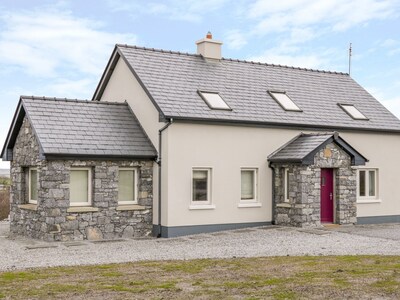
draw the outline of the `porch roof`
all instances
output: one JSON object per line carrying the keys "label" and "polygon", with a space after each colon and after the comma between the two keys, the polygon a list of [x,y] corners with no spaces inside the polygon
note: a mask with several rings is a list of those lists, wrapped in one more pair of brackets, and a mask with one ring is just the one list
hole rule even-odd
{"label": "porch roof", "polygon": [[314,157],[317,152],[328,144],[333,142],[348,154],[351,158],[352,165],[364,165],[368,160],[349,144],[338,135],[337,131],[332,133],[309,133],[311,134],[302,133],[297,136],[268,156],[268,161],[272,163],[298,163],[308,165],[314,164]]}

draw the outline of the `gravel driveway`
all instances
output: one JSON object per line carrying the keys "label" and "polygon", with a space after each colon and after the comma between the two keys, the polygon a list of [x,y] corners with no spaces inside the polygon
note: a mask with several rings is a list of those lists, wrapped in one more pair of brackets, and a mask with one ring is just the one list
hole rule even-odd
{"label": "gravel driveway", "polygon": [[358,254],[369,255],[375,254],[384,255],[400,255],[400,224],[345,226],[315,229],[305,229],[271,226],[220,232],[209,234],[202,234],[176,238],[164,239],[129,239],[114,241],[91,242],[87,241],[79,242],[45,242],[23,238],[9,239],[8,234],[9,224],[2,222],[0,226],[0,271],[38,267],[129,262],[143,260],[161,260],[207,258],[222,258],[268,256],[327,255],[354,255]]}

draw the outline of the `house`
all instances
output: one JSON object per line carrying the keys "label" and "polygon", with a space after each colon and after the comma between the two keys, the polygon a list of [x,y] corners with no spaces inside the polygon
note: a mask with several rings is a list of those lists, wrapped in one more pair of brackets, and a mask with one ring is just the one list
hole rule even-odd
{"label": "house", "polygon": [[[165,237],[272,224],[305,227],[320,226],[325,223],[358,224],[400,221],[400,198],[397,192],[399,161],[395,154],[400,147],[400,121],[347,74],[221,58],[222,43],[208,35],[197,42],[197,54],[191,54],[123,45],[116,45],[91,102],[22,97],[2,153],[3,158],[11,161],[11,174],[14,179],[11,224],[15,231],[25,235],[31,222],[26,222],[27,215],[36,220],[41,203],[50,203],[35,225],[51,239],[114,238],[122,236],[126,226],[130,228],[125,236],[149,234],[149,223],[146,218],[151,214],[153,235]],[[121,170],[128,166],[134,170],[134,189],[144,192],[130,203],[133,215],[120,215],[125,204],[119,202]],[[28,185],[30,171],[38,187],[37,203],[29,204]],[[83,188],[94,201],[72,205]],[[149,212],[135,223],[129,220],[137,211],[137,205]],[[120,128],[119,114],[114,111],[117,107],[131,113]],[[82,168],[82,163],[88,173],[72,176],[73,168]],[[106,224],[113,224],[113,230],[106,228],[102,217],[109,217]],[[129,124],[135,128],[136,135],[128,135]],[[57,217],[49,217],[53,209],[57,210]],[[64,177],[56,177],[59,167]],[[44,181],[56,176],[50,185]],[[94,187],[88,188],[89,182],[94,182]],[[123,141],[131,144],[126,149]],[[143,172],[150,177],[143,178]]]}
{"label": "house", "polygon": [[23,235],[50,241],[54,240],[111,239],[123,237],[138,237],[152,235],[152,182],[153,162],[156,157],[156,150],[127,103],[114,103],[21,96],[3,151],[3,158],[11,161],[11,175],[12,181],[10,219],[11,234]]}

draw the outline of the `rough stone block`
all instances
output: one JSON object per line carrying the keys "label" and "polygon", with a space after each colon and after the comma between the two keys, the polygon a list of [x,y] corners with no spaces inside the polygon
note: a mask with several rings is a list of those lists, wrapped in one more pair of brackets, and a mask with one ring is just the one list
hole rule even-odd
{"label": "rough stone block", "polygon": [[68,221],[62,224],[61,225],[63,230],[74,230],[78,229],[79,225],[79,224],[78,220],[71,220],[73,221]]}
{"label": "rough stone block", "polygon": [[65,194],[64,193],[64,189],[49,189],[49,197],[56,199],[64,199]]}
{"label": "rough stone block", "polygon": [[90,240],[102,240],[103,238],[103,234],[99,228],[93,227],[87,227],[85,231],[87,239]]}
{"label": "rough stone block", "polygon": [[49,233],[53,233],[57,232],[57,233],[61,231],[61,228],[59,224],[55,224],[53,225],[49,225],[48,227],[48,231]]}
{"label": "rough stone block", "polygon": [[58,208],[53,208],[49,210],[47,215],[50,217],[57,217],[61,215],[61,210]]}

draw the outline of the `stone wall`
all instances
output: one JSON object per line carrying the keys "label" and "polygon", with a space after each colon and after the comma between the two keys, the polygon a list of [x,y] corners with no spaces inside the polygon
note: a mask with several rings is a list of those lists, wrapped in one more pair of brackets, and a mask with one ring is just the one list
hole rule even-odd
{"label": "stone wall", "polygon": [[[29,123],[25,118],[14,148],[13,159],[11,163],[11,172],[13,181],[11,203],[11,233],[50,241],[62,241],[92,239],[110,239],[149,236],[152,230],[152,161],[144,160],[137,161],[123,160],[45,160],[39,158],[39,146]],[[70,171],[71,167],[89,167],[92,171],[92,207],[71,207],[69,201],[69,189]],[[118,205],[118,171],[120,167],[132,167],[137,168],[138,180],[138,205]],[[38,175],[38,205],[28,204],[27,182],[26,175],[29,167],[37,167]]]}
{"label": "stone wall", "polygon": [[[320,216],[320,188],[321,168],[334,168],[335,192],[335,223],[340,224],[345,224],[356,223],[356,170],[351,167],[351,160],[348,154],[343,151],[335,143],[330,143],[314,155],[314,165],[288,164],[273,164],[275,171],[274,185],[275,205],[275,224],[280,225],[303,227],[315,227],[321,225]],[[284,202],[284,172],[285,168],[289,168],[289,202]]]}

